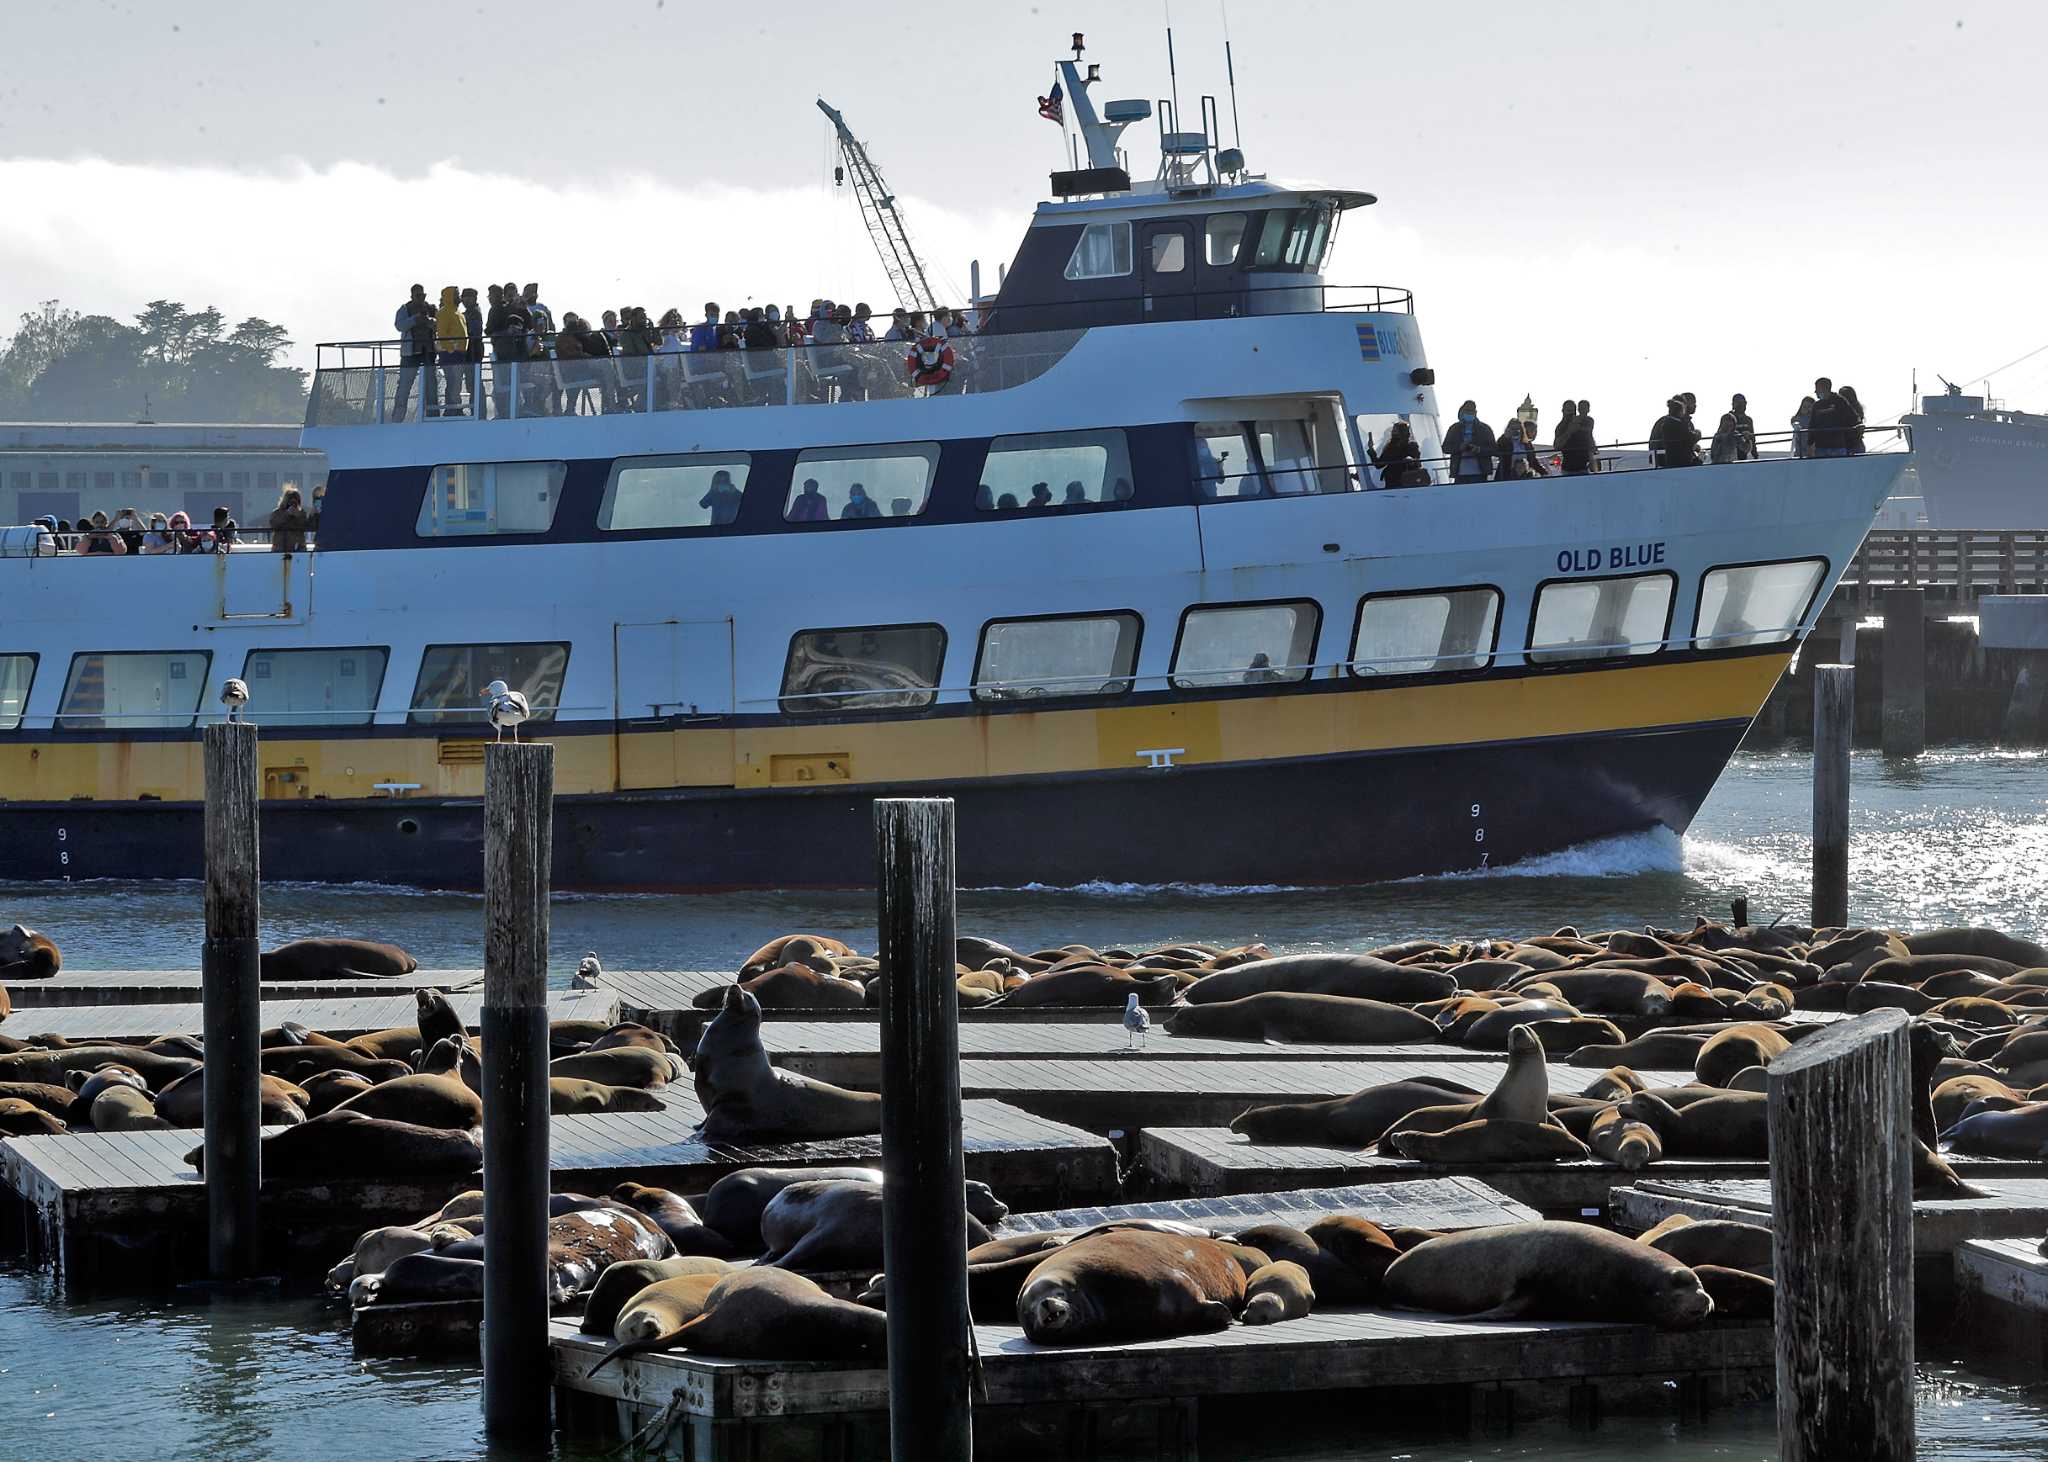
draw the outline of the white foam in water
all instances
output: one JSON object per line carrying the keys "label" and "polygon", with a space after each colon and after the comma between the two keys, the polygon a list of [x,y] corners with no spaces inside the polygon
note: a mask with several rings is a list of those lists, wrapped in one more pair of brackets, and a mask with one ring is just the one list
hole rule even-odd
{"label": "white foam in water", "polygon": [[1402,882],[1474,880],[1492,878],[1546,878],[1550,877],[1619,878],[1646,873],[1683,871],[1683,845],[1678,835],[1667,828],[1659,828],[1594,840],[1496,867],[1420,876]]}
{"label": "white foam in water", "polygon": [[1013,887],[995,886],[962,890],[972,892],[1054,893],[1114,898],[1144,897],[1165,894],[1212,896],[1232,896],[1274,894],[1305,891],[1305,886],[1276,884],[1224,885],[1201,883],[1140,883],[1097,879],[1071,885],[1060,885],[1035,882]]}
{"label": "white foam in water", "polygon": [[1709,840],[1687,838],[1682,845],[1684,870],[1696,876],[1760,884],[1776,879],[1791,879],[1805,876],[1803,870],[1792,862],[1762,850]]}

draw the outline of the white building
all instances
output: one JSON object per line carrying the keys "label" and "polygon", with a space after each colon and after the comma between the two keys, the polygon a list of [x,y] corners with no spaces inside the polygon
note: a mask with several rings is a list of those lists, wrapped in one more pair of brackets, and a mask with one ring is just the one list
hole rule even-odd
{"label": "white building", "polygon": [[0,423],[0,524],[26,524],[42,514],[72,523],[95,512],[132,507],[142,514],[187,512],[196,523],[209,522],[215,506],[225,506],[239,523],[263,521],[286,485],[308,493],[328,478],[324,453],[299,446],[299,424]]}

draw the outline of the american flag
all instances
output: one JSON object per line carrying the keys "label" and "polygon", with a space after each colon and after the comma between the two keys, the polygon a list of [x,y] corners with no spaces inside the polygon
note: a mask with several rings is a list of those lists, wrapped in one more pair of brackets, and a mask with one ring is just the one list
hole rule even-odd
{"label": "american flag", "polygon": [[1063,95],[1061,85],[1056,82],[1049,96],[1039,96],[1038,101],[1038,113],[1042,118],[1063,124]]}

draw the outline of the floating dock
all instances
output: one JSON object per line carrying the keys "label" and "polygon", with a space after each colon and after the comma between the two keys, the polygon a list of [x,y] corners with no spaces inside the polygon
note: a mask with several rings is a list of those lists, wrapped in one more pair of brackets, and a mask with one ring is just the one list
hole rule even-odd
{"label": "floating dock", "polygon": [[[1945,1154],[1960,1176],[1987,1196],[1961,1199],[1916,1199],[1913,1204],[1915,1257],[1948,1256],[1973,1239],[2038,1238],[2048,1230],[2048,1178],[2023,1175],[2043,1172],[2040,1163]],[[1767,1225],[1771,1222],[1771,1186],[1767,1177],[1732,1179],[1664,1178],[1662,1164],[1638,1174],[1614,1192],[1613,1217],[1617,1228],[1639,1233],[1675,1213],[1695,1218],[1727,1218]]]}
{"label": "floating dock", "polygon": [[[76,1290],[137,1282],[164,1284],[195,1277],[204,1271],[206,1206],[204,1183],[184,1156],[203,1141],[196,1128],[138,1132],[28,1137],[0,1141],[0,1187],[5,1189],[6,1236]],[[708,1145],[690,1135],[702,1112],[686,1085],[665,1088],[666,1112],[557,1116],[551,1122],[553,1188],[596,1193],[628,1180],[699,1194],[720,1176],[747,1165],[812,1166],[879,1162],[880,1138],[748,1145]],[[962,1105],[967,1176],[989,1183],[1006,1202],[1022,1209],[1111,1200],[1120,1191],[1115,1151],[1105,1139],[994,1102],[972,1100]],[[414,1221],[478,1180],[465,1178],[267,1182],[262,1191],[271,1262],[284,1269],[326,1268],[371,1226]]]}
{"label": "floating dock", "polygon": [[[53,1033],[75,1044],[93,1041],[151,1040],[164,1035],[201,1033],[204,1009],[197,1003],[155,1004],[107,1004],[36,1007],[15,1013],[5,1025],[5,1034],[22,1039]],[[339,1039],[385,1029],[417,1025],[417,1005],[412,993],[302,999],[270,997],[266,988],[261,1014],[266,1027],[290,1021]],[[550,1019],[617,1020],[617,995],[608,991],[554,991],[548,997]],[[475,1030],[483,998],[479,992],[451,994],[448,999],[467,1028]]]}
{"label": "floating dock", "polygon": [[[198,1003],[203,996],[200,974],[195,970],[63,971],[49,978],[8,982],[5,987],[17,1014],[10,1019],[19,1023],[21,1011],[48,1006],[72,1005]],[[264,1001],[385,996],[424,987],[481,992],[482,970],[419,970],[407,975],[323,980],[284,980],[263,982]]]}
{"label": "floating dock", "polygon": [[2043,1256],[2039,1237],[1966,1240],[1954,1249],[1953,1264],[1959,1322],[1953,1332],[1970,1351],[1992,1357],[2005,1368],[2017,1363],[2048,1365],[2048,1257]]}

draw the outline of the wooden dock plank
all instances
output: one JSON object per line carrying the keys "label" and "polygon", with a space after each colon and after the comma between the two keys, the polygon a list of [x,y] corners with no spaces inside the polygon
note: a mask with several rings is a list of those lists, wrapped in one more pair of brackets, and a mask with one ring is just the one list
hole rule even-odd
{"label": "wooden dock plank", "polygon": [[[1951,1163],[1981,1197],[1914,1201],[1915,1255],[1948,1255],[1970,1240],[2038,1236],[2048,1231],[2048,1178],[2040,1177],[2041,1164],[1948,1155]],[[1766,1176],[1721,1179],[1664,1177],[1661,1164],[1636,1175],[1614,1192],[1613,1213],[1617,1226],[1640,1232],[1676,1212],[1697,1218],[1733,1218],[1766,1225],[1770,1222],[1771,1186]],[[2002,1171],[2015,1176],[1995,1176]]]}
{"label": "wooden dock plank", "polygon": [[991,1231],[999,1235],[1027,1231],[1050,1232],[1130,1218],[1168,1218],[1225,1229],[1281,1221],[1300,1228],[1331,1214],[1356,1213],[1383,1225],[1404,1225],[1448,1230],[1535,1220],[1537,1211],[1511,1199],[1475,1178],[1453,1177],[1357,1186],[1171,1199],[1093,1207],[1010,1214]]}
{"label": "wooden dock plank", "polygon": [[[102,1004],[34,1007],[14,1014],[5,1025],[6,1034],[22,1039],[48,1034],[59,1035],[75,1044],[94,1040],[151,1039],[165,1035],[201,1033],[202,1005],[182,1002],[126,1005]],[[416,1023],[416,1003],[412,993],[309,999],[269,998],[267,989],[262,1009],[266,1026],[291,1021],[339,1038]],[[616,1020],[617,996],[610,991],[555,991],[548,996],[550,1019]],[[482,993],[457,993],[448,998],[467,1028],[477,1028]]]}

